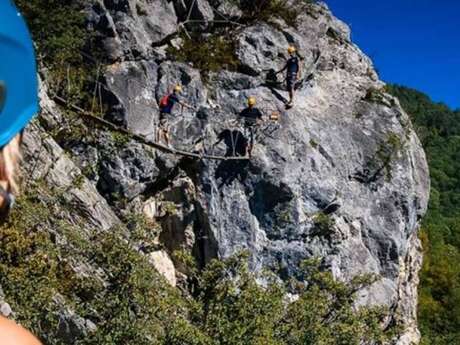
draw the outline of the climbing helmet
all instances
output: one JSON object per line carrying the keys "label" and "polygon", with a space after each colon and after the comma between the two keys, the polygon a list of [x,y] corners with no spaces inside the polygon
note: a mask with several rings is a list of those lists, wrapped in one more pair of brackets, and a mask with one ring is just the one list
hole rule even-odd
{"label": "climbing helmet", "polygon": [[22,130],[39,110],[38,93],[38,85],[35,54],[31,38],[24,20],[12,1],[0,1],[0,55],[2,59],[0,66],[0,148],[5,145]]}
{"label": "climbing helmet", "polygon": [[252,96],[248,98],[247,101],[248,106],[254,106],[256,103],[256,98]]}

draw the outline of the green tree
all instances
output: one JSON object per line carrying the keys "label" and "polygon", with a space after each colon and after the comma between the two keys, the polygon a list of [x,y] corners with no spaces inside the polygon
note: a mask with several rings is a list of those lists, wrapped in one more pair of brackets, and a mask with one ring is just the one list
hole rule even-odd
{"label": "green tree", "polygon": [[74,103],[85,106],[90,103],[97,67],[93,61],[84,58],[83,53],[100,59],[100,48],[95,44],[93,34],[85,28],[85,19],[84,8],[86,1],[62,0],[16,0],[15,2],[27,21],[36,49],[39,66],[45,73],[47,83],[52,90]]}
{"label": "green tree", "polygon": [[[393,335],[392,331],[382,329],[382,321],[389,311],[375,307],[355,307],[355,295],[358,290],[374,282],[376,278],[372,276],[360,276],[347,283],[334,280],[330,273],[320,271],[318,261],[306,262],[303,267],[304,281],[280,282],[273,274],[256,275],[249,270],[247,255],[240,255],[224,260],[214,260],[202,271],[190,267],[190,287],[182,291],[169,286],[150,264],[145,254],[135,249],[137,241],[154,243],[151,225],[137,217],[129,218],[130,231],[121,226],[104,233],[67,222],[66,212],[73,212],[72,205],[55,207],[65,191],[53,191],[40,184],[30,185],[27,193],[21,198],[8,223],[0,227],[0,282],[6,299],[13,307],[16,318],[48,344],[65,344],[59,332],[63,305],[56,302],[58,298],[78,315],[93,322],[98,328],[86,335],[75,333],[75,344],[107,344],[222,345],[277,345],[334,344],[353,345],[368,341],[379,344]],[[83,274],[74,268],[86,266],[98,274]],[[189,256],[182,253],[176,257],[193,266]],[[290,302],[286,291],[291,291],[297,297]]]}
{"label": "green tree", "polygon": [[429,97],[415,90],[396,85],[390,85],[387,90],[399,98],[402,106],[409,114],[424,147],[429,163],[432,186],[428,213],[423,222],[421,237],[424,249],[424,262],[421,274],[421,283],[419,291],[419,321],[423,338],[423,344],[436,344],[443,345],[460,343],[460,191],[460,111],[453,111],[443,104],[432,102]]}

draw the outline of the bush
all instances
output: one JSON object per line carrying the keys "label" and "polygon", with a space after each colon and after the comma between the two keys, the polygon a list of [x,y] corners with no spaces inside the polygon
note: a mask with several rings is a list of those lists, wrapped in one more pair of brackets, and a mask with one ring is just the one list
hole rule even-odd
{"label": "bush", "polygon": [[314,216],[314,228],[312,233],[314,236],[318,236],[323,237],[330,239],[332,234],[334,231],[334,227],[335,223],[333,219],[328,215],[322,212],[320,212]]}
{"label": "bush", "polygon": [[[257,276],[249,271],[247,254],[242,254],[223,261],[214,260],[202,271],[198,271],[190,256],[185,253],[176,253],[175,259],[190,267],[189,290],[182,290],[171,288],[154,269],[143,253],[135,249],[138,242],[153,241],[144,226],[152,226],[136,216],[127,220],[130,230],[120,226],[106,232],[98,232],[67,221],[66,212],[74,212],[62,205],[56,206],[56,202],[65,191],[51,191],[41,185],[35,185],[21,198],[9,222],[0,228],[1,249],[0,254],[0,283],[5,293],[5,299],[12,305],[16,318],[48,344],[64,344],[58,332],[59,317],[63,307],[55,302],[57,294],[78,315],[93,322],[98,328],[87,335],[74,335],[76,344],[145,344],[236,345],[259,344],[287,345],[306,344],[355,344],[372,340],[377,344],[393,335],[393,331],[383,330],[380,323],[388,312],[380,308],[354,308],[356,290],[375,282],[375,277],[369,276],[358,277],[347,283],[335,281],[330,273],[321,272],[317,261],[308,262],[302,268],[305,281],[280,282],[271,275]],[[289,304],[286,299],[288,285],[299,298]],[[91,268],[87,273],[77,273],[74,267],[82,265]]]}
{"label": "bush", "polygon": [[[204,72],[206,78],[210,72],[217,72],[223,69],[234,71],[240,67],[240,63],[235,53],[236,49],[236,41],[233,37],[237,37],[239,28],[230,23],[228,25],[220,24],[212,28],[212,35],[201,34],[199,30],[191,33],[192,37],[185,35],[181,35],[182,43],[179,49],[173,46],[168,46],[168,53],[179,61],[192,63],[194,67]],[[237,0],[229,0],[241,9],[243,14],[238,20],[241,24],[249,25],[259,22],[268,22],[276,25],[276,19],[283,19],[288,25],[295,26],[298,16],[301,12],[306,10],[308,4],[314,2],[309,0],[297,0],[293,1],[281,0],[259,0],[255,1]]]}
{"label": "bush", "polygon": [[[113,229],[109,232],[99,232],[79,227],[66,221],[65,212],[74,212],[61,205],[56,209],[56,200],[61,200],[60,196],[40,185],[31,186],[27,194],[18,200],[18,207],[12,214],[9,222],[0,228],[1,249],[0,254],[0,282],[5,294],[5,298],[12,306],[18,321],[40,337],[47,344],[62,344],[58,329],[61,306],[54,301],[59,294],[67,305],[79,315],[94,322],[98,329],[87,336],[75,334],[75,341],[81,344],[119,344],[128,343],[145,344],[162,343],[178,317],[188,317],[188,302],[156,272],[143,254],[133,248],[138,241],[151,241],[148,231],[139,229],[140,226],[148,226],[143,221],[133,218],[129,220],[133,237],[122,227]],[[97,269],[98,273],[90,275],[78,274],[74,268],[77,263]]]}
{"label": "bush", "polygon": [[266,287],[261,286],[254,275],[249,272],[246,257],[235,257],[223,262],[219,261],[212,261],[199,278],[200,291],[198,300],[202,306],[203,314],[198,321],[216,344],[292,344],[359,344],[365,342],[382,343],[394,335],[395,328],[384,332],[381,323],[388,311],[381,308],[361,308],[355,309],[354,304],[356,291],[375,282],[377,278],[369,275],[357,277],[348,283],[335,281],[330,273],[320,271],[318,259],[303,263],[303,273],[306,278],[305,282],[295,281],[290,284],[296,287],[294,292],[299,297],[293,302],[287,303],[284,296],[288,288],[269,275],[264,277]]}
{"label": "bush", "polygon": [[424,251],[423,267],[420,276],[421,280],[419,290],[419,324],[422,334],[422,344],[432,344],[443,345],[460,343],[460,266],[460,161],[459,157],[460,147],[460,111],[453,111],[445,105],[432,102],[429,97],[415,90],[396,85],[389,85],[386,90],[398,97],[403,107],[408,113],[423,144],[429,163],[432,187],[428,212],[424,219],[420,236],[422,240]]}
{"label": "bush", "polygon": [[240,64],[235,54],[235,43],[232,38],[215,35],[207,37],[195,33],[192,39],[182,36],[182,44],[180,48],[176,48],[171,46],[167,49],[169,54],[179,61],[192,63],[194,67],[202,71],[206,77],[211,72],[216,72],[222,69],[233,70],[237,70]]}
{"label": "bush", "polygon": [[392,176],[392,164],[393,160],[404,148],[404,143],[402,139],[394,132],[389,132],[387,136],[386,140],[380,143],[376,153],[376,159],[378,160],[378,164],[382,166],[385,171],[387,180],[391,180]]}
{"label": "bush", "polygon": [[67,0],[17,0],[16,4],[26,19],[32,35],[37,51],[40,67],[44,67],[47,74],[46,80],[52,90],[74,103],[82,105],[90,104],[96,72],[96,66],[90,61],[83,58],[82,53],[86,45],[91,46],[91,54],[98,55],[98,47],[92,43],[92,35],[85,28],[84,2]]}
{"label": "bush", "polygon": [[84,29],[84,16],[81,5],[74,1],[64,0],[16,0],[18,7],[25,16],[33,37],[38,49],[39,55],[43,58],[44,62],[54,67],[64,62],[70,64],[80,64],[82,60],[81,55],[79,50],[83,47],[87,35]]}
{"label": "bush", "polygon": [[308,5],[314,2],[313,0],[296,0],[292,1],[286,0],[232,0],[239,5],[243,12],[243,17],[240,19],[247,24],[260,21],[268,22],[272,22],[277,19],[283,19],[289,26],[296,26],[297,18],[302,11],[306,11]]}

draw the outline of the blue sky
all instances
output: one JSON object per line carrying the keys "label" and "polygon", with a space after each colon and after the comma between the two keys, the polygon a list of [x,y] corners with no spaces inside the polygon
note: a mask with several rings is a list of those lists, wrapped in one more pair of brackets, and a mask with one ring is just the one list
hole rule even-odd
{"label": "blue sky", "polygon": [[358,44],[363,51],[373,59],[375,65],[384,81],[396,83],[411,87],[426,93],[435,101],[445,103],[454,108],[460,108],[460,0],[353,0],[325,0],[336,16],[351,26],[353,41]]}

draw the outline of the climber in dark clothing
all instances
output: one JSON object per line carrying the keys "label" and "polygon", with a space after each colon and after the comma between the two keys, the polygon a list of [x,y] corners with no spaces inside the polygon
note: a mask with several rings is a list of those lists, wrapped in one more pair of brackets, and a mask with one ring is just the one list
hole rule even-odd
{"label": "climber in dark clothing", "polygon": [[182,90],[182,85],[176,85],[174,89],[173,93],[165,96],[160,100],[159,109],[160,107],[160,114],[159,118],[160,124],[158,129],[157,138],[161,142],[163,137],[165,142],[169,147],[170,143],[168,120],[171,116],[173,108],[176,103],[181,105],[181,106],[193,109],[193,107],[179,100],[179,94]]}
{"label": "climber in dark clothing", "polygon": [[296,48],[293,46],[289,46],[288,49],[289,57],[284,67],[279,71],[275,73],[278,74],[286,70],[287,72],[286,81],[287,85],[287,89],[289,93],[289,101],[287,106],[292,106],[294,99],[295,85],[300,76],[301,70],[299,58],[296,53]]}
{"label": "climber in dark clothing", "polygon": [[244,122],[245,135],[249,136],[249,142],[246,148],[247,153],[250,159],[251,158],[252,152],[254,145],[254,140],[256,125],[260,124],[262,120],[262,114],[259,109],[255,108],[256,101],[255,97],[249,97],[247,102],[249,106],[243,110],[239,115]]}

